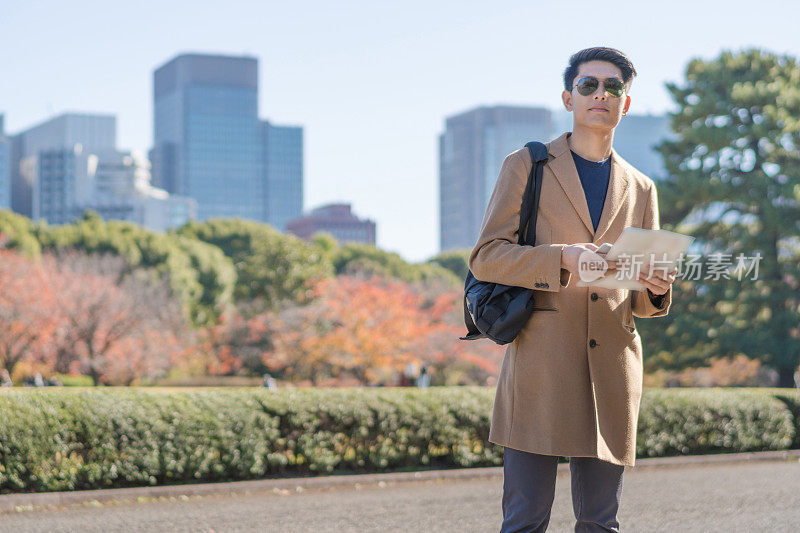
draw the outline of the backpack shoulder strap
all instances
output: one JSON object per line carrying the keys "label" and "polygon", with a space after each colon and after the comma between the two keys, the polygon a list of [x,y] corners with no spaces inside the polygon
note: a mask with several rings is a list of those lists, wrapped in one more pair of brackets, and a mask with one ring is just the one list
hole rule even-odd
{"label": "backpack shoulder strap", "polygon": [[525,146],[530,153],[532,164],[524,194],[520,214],[520,222],[518,234],[518,240],[519,244],[535,245],[535,232],[539,201],[541,194],[541,188],[543,171],[543,167],[548,159],[548,151],[546,145],[540,142],[533,141],[527,143]]}

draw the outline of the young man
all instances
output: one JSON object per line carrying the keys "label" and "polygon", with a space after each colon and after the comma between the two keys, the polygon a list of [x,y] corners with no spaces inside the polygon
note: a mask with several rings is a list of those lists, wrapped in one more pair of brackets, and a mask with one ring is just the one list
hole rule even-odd
{"label": "young man", "polygon": [[[581,254],[599,261],[598,246],[605,242],[613,243],[627,226],[656,229],[660,226],[655,183],[619,156],[612,147],[614,129],[630,107],[629,89],[636,72],[629,58],[614,48],[596,47],[573,54],[564,75],[563,104],[574,116],[572,130],[547,143],[549,155],[544,168],[534,246],[517,245],[520,206],[531,165],[530,154],[524,148],[507,155],[486,210],[477,242],[469,257],[469,267],[477,279],[534,289],[535,312],[513,343],[508,344],[498,380],[489,440],[504,447],[503,522],[501,532],[545,531],[549,522],[559,456],[569,457],[576,531],[619,531],[617,512],[621,496],[623,469],[635,463],[636,433],[643,378],[642,345],[632,317],[648,318],[667,315],[670,306],[674,276],[644,264],[639,275],[644,291],[576,286]],[[609,261],[612,271],[623,266]]]}

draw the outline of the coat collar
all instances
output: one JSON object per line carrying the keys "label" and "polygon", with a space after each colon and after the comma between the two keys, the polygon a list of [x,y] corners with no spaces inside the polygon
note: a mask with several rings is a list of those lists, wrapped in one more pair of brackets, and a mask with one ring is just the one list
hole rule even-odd
{"label": "coat collar", "polygon": [[555,175],[570,201],[589,232],[593,237],[593,243],[602,245],[602,238],[609,229],[626,196],[629,185],[629,178],[627,164],[612,147],[611,154],[611,172],[607,192],[597,230],[595,233],[582,184],[572,157],[567,139],[572,132],[566,132],[547,144],[548,151],[554,158],[549,161],[548,165]]}

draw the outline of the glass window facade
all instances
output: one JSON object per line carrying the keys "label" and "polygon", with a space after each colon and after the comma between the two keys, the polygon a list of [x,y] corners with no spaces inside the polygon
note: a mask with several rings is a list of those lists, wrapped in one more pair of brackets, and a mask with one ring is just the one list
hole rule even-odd
{"label": "glass window facade", "polygon": [[76,163],[74,153],[66,150],[40,151],[38,174],[38,189],[35,193],[34,212],[34,219],[44,219],[50,224],[58,225],[72,222],[76,205],[75,196],[75,181]]}
{"label": "glass window facade", "polygon": [[11,210],[11,172],[10,149],[10,140],[0,136],[0,209]]}
{"label": "glass window facade", "polygon": [[298,217],[302,213],[303,197],[303,130],[299,127],[275,126],[264,122],[264,174],[265,194],[264,203],[266,210],[263,220],[281,231],[285,231],[287,222],[292,219]]}
{"label": "glass window facade", "polygon": [[172,193],[190,197],[197,201],[197,217],[201,220],[213,217],[239,217],[270,223],[283,230],[286,220],[302,215],[302,128],[274,126],[258,119],[257,59],[248,57],[233,57],[187,54],[176,57],[155,71],[154,78],[154,146],[150,156],[153,161],[153,183]]}

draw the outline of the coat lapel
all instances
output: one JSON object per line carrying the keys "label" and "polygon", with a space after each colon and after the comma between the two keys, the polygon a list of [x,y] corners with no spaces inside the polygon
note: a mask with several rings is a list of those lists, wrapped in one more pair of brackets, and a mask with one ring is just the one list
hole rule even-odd
{"label": "coat lapel", "polygon": [[567,139],[570,132],[566,132],[549,143],[548,150],[555,158],[549,161],[549,165],[573,207],[592,237],[595,244],[602,244],[601,239],[609,229],[626,196],[629,185],[628,170],[612,147],[611,173],[603,208],[596,233],[594,230],[584,190],[572,157]]}

